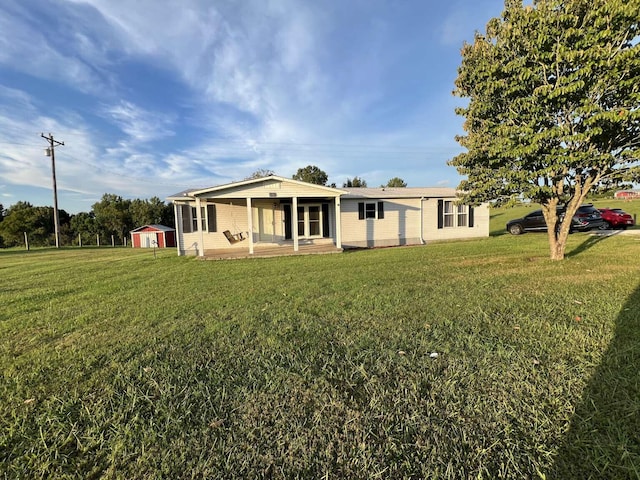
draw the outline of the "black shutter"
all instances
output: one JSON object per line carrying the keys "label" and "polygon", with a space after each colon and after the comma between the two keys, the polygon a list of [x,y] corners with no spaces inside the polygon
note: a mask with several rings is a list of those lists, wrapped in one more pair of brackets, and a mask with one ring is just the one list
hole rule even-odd
{"label": "black shutter", "polygon": [[380,201],[377,203],[378,209],[378,219],[384,219],[384,202]]}
{"label": "black shutter", "polygon": [[329,206],[327,203],[323,203],[322,206],[323,229],[323,237],[325,238],[329,238],[330,236],[330,229],[329,224],[330,226],[329,213]]}
{"label": "black shutter", "polygon": [[284,221],[285,239],[288,240],[292,239],[292,210],[290,204],[283,204],[284,217]]}
{"label": "black shutter", "polygon": [[474,208],[471,206],[469,206],[469,227],[474,227]]}
{"label": "black shutter", "polygon": [[358,203],[358,216],[359,220],[363,220],[365,217],[365,204],[363,203]]}
{"label": "black shutter", "polygon": [[181,205],[181,209],[182,225],[183,233],[192,233],[191,212],[191,206],[187,205]]}
{"label": "black shutter", "polygon": [[217,230],[216,207],[215,205],[209,204],[207,207],[208,230],[208,232],[216,232]]}
{"label": "black shutter", "polygon": [[441,198],[438,202],[437,212],[438,218],[437,228],[442,230],[443,226],[443,218],[444,202]]}

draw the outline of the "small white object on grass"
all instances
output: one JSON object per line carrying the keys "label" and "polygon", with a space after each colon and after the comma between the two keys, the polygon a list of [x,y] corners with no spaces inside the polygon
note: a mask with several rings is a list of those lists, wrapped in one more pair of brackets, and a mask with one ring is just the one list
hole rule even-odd
{"label": "small white object on grass", "polygon": [[433,352],[430,354],[430,358],[434,358],[432,359],[438,358],[439,354],[437,352]]}

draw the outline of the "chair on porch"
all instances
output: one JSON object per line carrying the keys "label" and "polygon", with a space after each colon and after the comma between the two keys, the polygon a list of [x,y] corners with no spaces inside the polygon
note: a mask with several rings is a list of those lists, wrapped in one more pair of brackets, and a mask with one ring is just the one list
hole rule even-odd
{"label": "chair on porch", "polygon": [[239,242],[245,239],[242,233],[243,232],[236,233],[238,234],[233,234],[228,230],[227,230],[223,232],[223,233],[227,239],[231,244]]}

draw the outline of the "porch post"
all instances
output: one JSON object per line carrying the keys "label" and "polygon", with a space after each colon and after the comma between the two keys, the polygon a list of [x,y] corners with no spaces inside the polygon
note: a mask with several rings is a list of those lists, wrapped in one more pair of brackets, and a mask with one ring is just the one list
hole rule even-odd
{"label": "porch post", "polygon": [[246,200],[247,205],[248,227],[249,253],[252,254],[254,253],[253,230],[252,213],[252,201],[251,197],[247,197]]}
{"label": "porch post", "polygon": [[342,248],[341,243],[341,210],[340,197],[335,197],[335,220],[336,242],[336,248]]}
{"label": "porch post", "polygon": [[298,214],[297,201],[297,197],[293,196],[292,199],[292,232],[294,248],[294,252],[297,252],[299,249],[298,226]]}
{"label": "porch post", "polygon": [[202,257],[204,254],[204,236],[202,226],[201,198],[196,196],[196,214],[198,231],[199,235],[198,250],[198,255]]}
{"label": "porch post", "polygon": [[183,235],[182,222],[181,208],[179,209],[177,203],[174,203],[174,216],[176,224],[176,244],[177,252],[178,256],[181,256],[181,246],[180,239]]}

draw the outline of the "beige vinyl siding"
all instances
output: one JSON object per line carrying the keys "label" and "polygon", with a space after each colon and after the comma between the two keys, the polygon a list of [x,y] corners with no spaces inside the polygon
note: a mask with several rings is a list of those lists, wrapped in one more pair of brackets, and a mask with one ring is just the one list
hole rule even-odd
{"label": "beige vinyl siding", "polygon": [[337,195],[329,189],[320,186],[306,185],[293,182],[282,181],[274,179],[270,181],[266,181],[250,185],[231,186],[219,191],[214,191],[202,194],[201,198],[240,198],[290,198],[294,197],[303,198],[311,198],[334,197]]}
{"label": "beige vinyl siding", "polygon": [[[229,230],[233,235],[241,232],[246,236],[248,229],[248,224],[246,204],[244,200],[237,199],[229,203],[210,202],[215,204],[216,210],[217,232],[203,232],[204,248],[206,250],[214,249],[241,248],[248,248],[248,240],[234,244],[230,244],[222,232]],[[183,233],[181,227],[178,234],[181,254],[193,255],[197,255],[197,245],[200,241],[200,233],[196,231],[191,233]],[[202,206],[206,208],[207,202],[203,201]],[[190,202],[189,206],[195,206],[195,202]],[[178,207],[178,215],[181,215],[181,211]],[[177,219],[181,222],[182,218]]]}
{"label": "beige vinyl siding", "polygon": [[[482,237],[487,237],[489,234],[489,216],[490,214],[488,204],[484,204],[473,208],[474,224],[473,228],[468,226],[468,215],[467,218],[467,226],[455,226],[438,228],[438,198],[430,198],[423,201],[423,238],[426,241],[473,238]],[[457,217],[457,210],[454,210],[454,225],[456,225]],[[456,202],[456,198],[446,198],[441,200]]]}
{"label": "beige vinyl siding", "polygon": [[[342,199],[341,201],[342,224],[342,244],[344,248],[355,247],[372,247],[420,244],[420,199],[388,199]],[[375,204],[376,212],[376,218],[359,219],[358,203]],[[378,218],[378,202],[383,202],[384,208],[384,218]]]}

